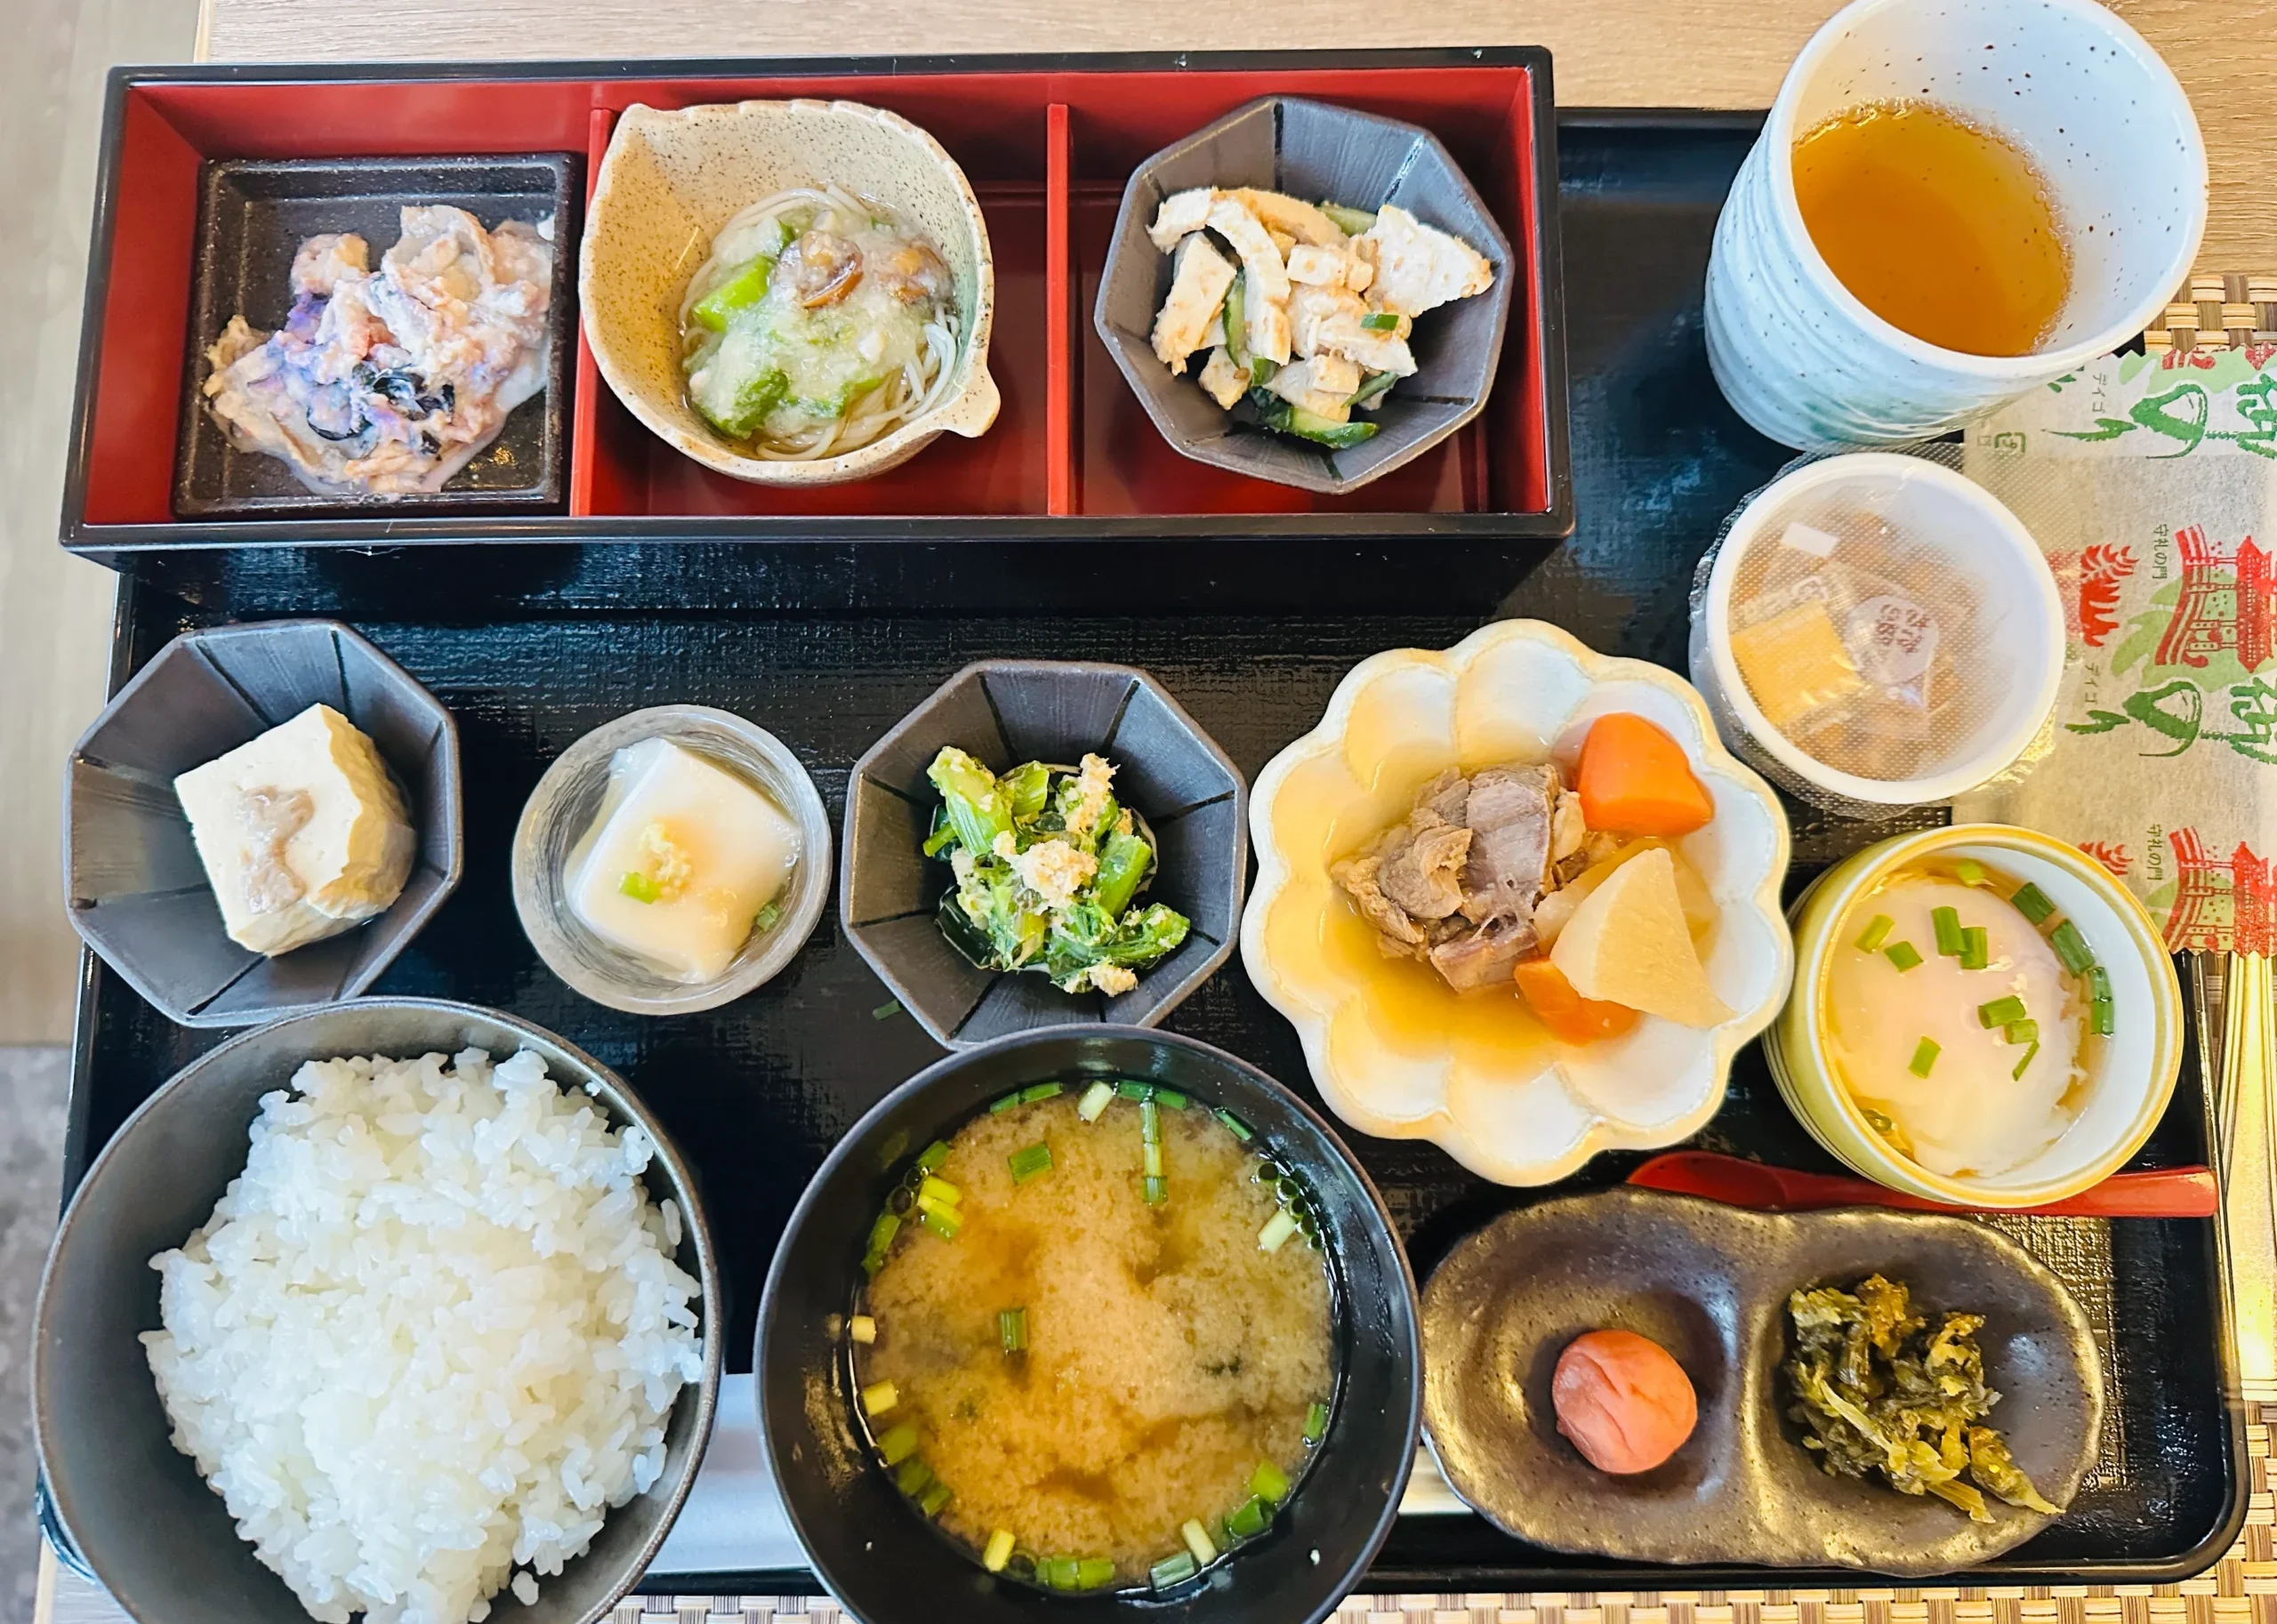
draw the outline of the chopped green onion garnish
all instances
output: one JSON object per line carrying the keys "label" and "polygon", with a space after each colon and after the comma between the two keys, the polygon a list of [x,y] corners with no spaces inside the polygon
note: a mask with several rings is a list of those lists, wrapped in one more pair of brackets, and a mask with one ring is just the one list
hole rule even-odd
{"label": "chopped green onion garnish", "polygon": [[1214,1114],[1235,1138],[1243,1144],[1249,1144],[1254,1138],[1253,1130],[1245,1123],[1228,1111],[1220,1108],[1214,1111]]}
{"label": "chopped green onion garnish", "polygon": [[1291,1485],[1289,1478],[1275,1464],[1268,1460],[1259,1462],[1248,1484],[1251,1493],[1269,1503],[1276,1504],[1287,1497]]}
{"label": "chopped green onion garnish", "polygon": [[957,1186],[929,1173],[921,1179],[918,1192],[918,1199],[921,1203],[929,1199],[953,1207],[961,1201],[961,1190]]}
{"label": "chopped green onion garnish", "polygon": [[1064,1085],[1055,1081],[1031,1085],[1021,1090],[1019,1097],[1022,1103],[1035,1103],[1058,1096],[1064,1091]]}
{"label": "chopped green onion garnish", "polygon": [[1075,1587],[1083,1589],[1098,1588],[1111,1583],[1116,1574],[1113,1560],[1104,1557],[1084,1557],[1077,1562]]}
{"label": "chopped green onion garnish", "polygon": [[1164,1088],[1157,1088],[1154,1097],[1159,1106],[1165,1109],[1179,1110],[1186,1109],[1190,1102],[1187,1096],[1179,1091]]}
{"label": "chopped green onion garnish", "polygon": [[2098,963],[2090,967],[2087,974],[2091,997],[2095,999],[2108,1001],[2112,998],[2112,987],[2108,970]]}
{"label": "chopped green onion garnish", "polygon": [[1259,1245],[1266,1253],[1276,1252],[1298,1230],[1298,1220],[1289,1210],[1283,1208],[1276,1210],[1262,1227],[1259,1235]]}
{"label": "chopped green onion garnish", "polygon": [[1162,1205],[1167,1199],[1167,1181],[1162,1175],[1146,1176],[1142,1182],[1142,1193],[1145,1202],[1149,1205]]}
{"label": "chopped green onion garnish", "polygon": [[1078,1561],[1072,1557],[1051,1557],[1039,1563],[1037,1571],[1040,1582],[1054,1589],[1074,1589],[1077,1587]]}
{"label": "chopped green onion garnish", "polygon": [[1052,1156],[1048,1142],[1039,1141],[1009,1154],[1008,1161],[1010,1173],[1015,1184],[1023,1184],[1048,1170],[1053,1166]]}
{"label": "chopped green onion garnish", "polygon": [[1124,1098],[1135,1101],[1142,1101],[1151,1097],[1154,1091],[1153,1085],[1135,1081],[1125,1080],[1116,1085],[1118,1094]]}
{"label": "chopped green onion garnish", "polygon": [[1025,1306],[1002,1310],[998,1316],[1000,1342],[1002,1352],[1011,1354],[1025,1351],[1028,1346],[1026,1311]]}
{"label": "chopped green onion garnish", "polygon": [[1373,332],[1396,331],[1398,320],[1397,313],[1390,311],[1370,312],[1362,318],[1359,324],[1363,329]]}
{"label": "chopped green onion garnish", "polygon": [[2028,1009],[2019,996],[2008,995],[1979,1005],[1976,1011],[1981,1026],[1986,1029],[2006,1026],[2008,1023],[2027,1018]]}
{"label": "chopped green onion garnish", "polygon": [[873,1316],[857,1314],[850,1317],[849,1323],[849,1331],[851,1340],[857,1344],[867,1345],[874,1344],[876,1338],[876,1322]]}
{"label": "chopped green onion garnish", "polygon": [[1879,948],[1894,927],[1894,920],[1887,914],[1877,914],[1870,921],[1854,945],[1862,952],[1872,953]]}
{"label": "chopped green onion garnish", "polygon": [[1021,1091],[1016,1090],[992,1103],[988,1108],[991,1114],[999,1113],[1016,1108],[1023,1102]]}
{"label": "chopped green onion garnish", "polygon": [[905,1494],[914,1497],[921,1493],[933,1479],[932,1471],[921,1457],[912,1456],[897,1469],[895,1475],[896,1483]]}
{"label": "chopped green onion garnish", "polygon": [[1142,1145],[1142,1170],[1145,1177],[1159,1178],[1163,1177],[1163,1167],[1161,1146],[1157,1143]]}
{"label": "chopped green onion garnish", "polygon": [[1115,1086],[1105,1081],[1092,1083],[1079,1100],[1077,1110],[1079,1117],[1086,1122],[1095,1122],[1115,1097]]}
{"label": "chopped green onion garnish", "polygon": [[2030,1044],[2038,1041],[2039,1026],[2036,1021],[2027,1018],[2007,1023],[2003,1029],[2004,1041],[2010,1045]]}
{"label": "chopped green onion garnish", "polygon": [[901,1006],[897,1000],[889,1000],[885,1003],[876,1007],[871,1012],[873,1020],[882,1020],[889,1017],[900,1011]]}
{"label": "chopped green onion garnish", "polygon": [[1974,887],[1981,887],[1987,883],[1988,874],[1983,864],[1974,859],[1963,858],[1955,864],[1956,875],[1964,884]]}
{"label": "chopped green onion garnish", "polygon": [[919,1209],[920,1224],[945,1241],[953,1241],[961,1229],[961,1223],[952,1209],[936,1203],[921,1205]]}
{"label": "chopped green onion garnish", "polygon": [[779,904],[770,901],[755,914],[752,929],[754,934],[762,933],[773,928],[782,918],[783,911]]}
{"label": "chopped green onion garnish", "polygon": [[1863,1113],[1871,1127],[1878,1132],[1886,1136],[1895,1131],[1895,1122],[1887,1113],[1872,1108],[1864,1108]]}
{"label": "chopped green onion garnish", "polygon": [[1181,1524],[1180,1534],[1196,1564],[1204,1566],[1215,1560],[1219,1549],[1199,1519],[1188,1519]]}
{"label": "chopped green onion garnish", "polygon": [[2110,997],[2097,997],[2091,1001],[2091,1028],[2096,1035],[2109,1036],[2115,1033],[2115,1004]]}
{"label": "chopped green onion garnish", "polygon": [[952,1491],[946,1484],[936,1479],[919,1499],[918,1503],[921,1511],[929,1517],[937,1515],[952,1496]]}
{"label": "chopped green onion garnish", "polygon": [[1317,1444],[1324,1435],[1330,1418],[1329,1407],[1324,1403],[1315,1402],[1308,1408],[1304,1427],[1303,1438],[1307,1444]]}
{"label": "chopped green onion garnish", "polygon": [[874,1254],[881,1255],[889,1249],[901,1225],[901,1218],[889,1211],[881,1213],[873,1224],[866,1250]]}
{"label": "chopped green onion garnish", "polygon": [[2096,956],[2073,922],[2067,920],[2058,925],[2048,938],[2067,971],[2075,976],[2085,976],[2096,963]]}
{"label": "chopped green onion garnish", "polygon": [[945,1141],[937,1140],[928,1146],[916,1160],[916,1166],[922,1171],[929,1173],[937,1170],[946,1160],[951,1149]]}
{"label": "chopped green onion garnish", "polygon": [[991,1573],[1002,1572],[1015,1548],[1015,1536],[1008,1530],[999,1528],[993,1532],[983,1554],[984,1569]]}
{"label": "chopped green onion garnish", "polygon": [[2021,1059],[2012,1072],[2012,1081],[2020,1081],[2040,1050],[2040,1044],[2035,1041],[2029,1045]]}
{"label": "chopped green onion garnish", "polygon": [[865,1415],[874,1417],[886,1413],[897,1405],[898,1395],[897,1385],[889,1380],[875,1383],[863,1388],[860,1393],[860,1402]]}
{"label": "chopped green onion garnish", "polygon": [[877,1439],[877,1446],[885,1463],[889,1467],[897,1466],[915,1452],[921,1440],[915,1427],[905,1422],[895,1426]]}
{"label": "chopped green onion garnish", "polygon": [[1962,950],[1962,929],[1956,908],[1950,906],[1938,906],[1932,910],[1932,920],[1937,950],[1941,956],[1959,956]]}
{"label": "chopped green onion garnish", "polygon": [[1195,1557],[1187,1552],[1182,1550],[1152,1565],[1149,1573],[1150,1583],[1157,1589],[1169,1589],[1191,1579],[1200,1571]]}
{"label": "chopped green onion garnish", "polygon": [[1260,1498],[1251,1497],[1228,1516],[1227,1525],[1230,1532],[1238,1538],[1250,1538],[1262,1532],[1269,1521],[1269,1511]]}
{"label": "chopped green onion garnish", "polygon": [[1989,967],[1989,929],[1983,926],[1967,926],[1963,929],[1963,939],[1959,965],[1965,970],[1982,970]]}
{"label": "chopped green onion garnish", "polygon": [[1142,1142],[1148,1144],[1160,1144],[1159,1109],[1155,1099],[1150,1097],[1140,1103],[1140,1125]]}
{"label": "chopped green onion garnish", "polygon": [[1936,1059],[1941,1052],[1941,1045],[1929,1038],[1922,1037],[1917,1043],[1917,1047],[1909,1064],[1909,1071],[1917,1077],[1927,1078],[1930,1075]]}
{"label": "chopped green onion garnish", "polygon": [[2014,906],[2036,926],[2042,923],[2056,912],[2055,905],[2035,884],[2027,882],[2010,896],[2010,901]]}
{"label": "chopped green onion garnish", "polygon": [[1909,942],[1900,941],[1890,945],[1883,950],[1886,957],[1901,972],[1907,971],[1919,966],[1922,961],[1921,955]]}
{"label": "chopped green onion garnish", "polygon": [[621,878],[619,888],[620,893],[641,904],[655,904],[661,897],[661,891],[656,882],[647,875],[637,871],[628,871]]}

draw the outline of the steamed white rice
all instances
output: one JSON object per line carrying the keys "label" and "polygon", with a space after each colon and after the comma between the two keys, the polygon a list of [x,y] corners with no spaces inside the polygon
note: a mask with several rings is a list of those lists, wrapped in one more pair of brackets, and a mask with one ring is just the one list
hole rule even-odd
{"label": "steamed white rice", "polygon": [[312,1061],[260,1104],[245,1170],[181,1249],[158,1254],[163,1330],[142,1337],[177,1448],[193,1459],[262,1562],[280,1574],[315,1620],[341,1624],[364,1610],[372,1624],[460,1624],[484,1619],[507,1583],[523,1601],[589,1546],[608,1510],[652,1488],[664,1465],[664,1426],[677,1394],[702,1373],[696,1280],[672,1264],[681,1218],[670,1200],[652,1205],[640,1178],[655,1146],[637,1126],[615,1130],[597,1101],[557,1089],[538,1056],[524,1050],[501,1064],[472,1049],[458,1056]]}

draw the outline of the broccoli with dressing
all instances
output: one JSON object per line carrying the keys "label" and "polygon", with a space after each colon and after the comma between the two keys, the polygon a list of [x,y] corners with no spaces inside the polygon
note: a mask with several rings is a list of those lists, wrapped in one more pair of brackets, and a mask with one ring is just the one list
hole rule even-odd
{"label": "broccoli with dressing", "polygon": [[1353,413],[1372,413],[1397,382],[1419,370],[1408,342],[1415,318],[1441,305],[1484,292],[1493,284],[1493,265],[1468,245],[1391,204],[1372,213],[1255,189],[1195,188],[1164,198],[1148,231],[1155,246],[1174,259],[1171,287],[1152,329],[1153,350],[1173,374],[1183,374],[1192,356],[1207,350],[1196,381],[1223,411],[1243,406],[1266,428],[1336,449],[1359,445],[1380,426]]}
{"label": "broccoli with dressing", "polygon": [[1178,948],[1188,934],[1188,919],[1163,904],[1137,902],[1155,867],[1155,852],[1147,834],[1112,793],[1113,767],[1099,755],[1087,753],[1075,771],[1030,761],[998,776],[961,749],[945,745],[927,771],[940,796],[923,852],[950,863],[956,883],[942,898],[938,917],[945,934],[966,958],[986,970],[1038,970],[1069,994],[1095,990],[1113,997],[1132,990],[1138,974]]}

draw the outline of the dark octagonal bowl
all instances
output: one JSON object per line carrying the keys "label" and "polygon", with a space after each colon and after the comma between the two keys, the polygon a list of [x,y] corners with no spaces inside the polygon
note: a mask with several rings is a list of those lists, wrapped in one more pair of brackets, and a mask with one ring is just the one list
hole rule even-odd
{"label": "dark octagonal bowl", "polygon": [[[1419,126],[1326,103],[1271,96],[1248,104],[1146,160],[1127,182],[1092,313],[1096,331],[1163,438],[1183,455],[1239,473],[1328,494],[1343,495],[1396,469],[1446,438],[1483,410],[1494,382],[1512,300],[1513,251],[1486,205],[1436,138]],[[1221,411],[1188,374],[1175,377],[1153,352],[1150,332],[1171,279],[1172,258],[1155,250],[1147,232],[1163,197],[1198,186],[1262,188],[1372,211],[1391,203],[1461,238],[1492,262],[1495,283],[1484,293],[1439,307],[1416,318],[1411,343],[1420,370],[1394,387],[1373,415],[1380,431],[1360,446],[1336,452],[1270,431]]]}
{"label": "dark octagonal bowl", "polygon": [[611,1511],[588,1552],[540,1583],[539,1601],[528,1606],[502,1589],[488,1616],[498,1624],[591,1624],[607,1615],[654,1557],[691,1486],[710,1433],[722,1364],[720,1292],[715,1252],[688,1164],[650,1113],[606,1066],[548,1033],[504,1013],[437,1001],[375,999],[341,1004],[237,1036],[190,1063],[127,1119],[88,1169],[63,1216],[41,1283],[33,1337],[34,1429],[51,1507],[89,1570],[137,1624],[227,1618],[236,1624],[309,1624],[299,1600],[236,1533],[224,1501],[202,1481],[191,1459],[175,1450],[139,1334],[158,1327],[160,1280],[150,1257],[183,1243],[246,1163],[249,1127],[261,1095],[284,1087],[302,1061],[350,1055],[406,1057],[482,1047],[496,1058],[533,1049],[564,1091],[589,1085],[616,1125],[638,1124],[655,1140],[656,1154],[643,1177],[652,1198],[675,1200],[685,1219],[676,1263],[700,1282],[704,1373],[680,1394],[666,1427],[666,1464],[653,1490]]}
{"label": "dark octagonal bowl", "polygon": [[[83,939],[149,1001],[177,1024],[200,1027],[246,1026],[320,1008],[366,990],[457,886],[462,866],[462,801],[456,730],[447,708],[374,646],[339,621],[307,619],[237,625],[186,633],[169,643],[117,694],[75,746],[67,776],[65,867],[68,915]],[[353,929],[272,958],[253,953],[230,940],[173,785],[173,777],[237,748],[316,703],[330,704],[370,737],[405,797],[417,840],[413,870],[389,909]]]}
{"label": "dark octagonal bowl", "polygon": [[[1155,1025],[1224,962],[1233,948],[1247,871],[1246,784],[1230,760],[1152,676],[1130,667],[1100,663],[1001,660],[966,666],[888,732],[857,762],[849,779],[840,856],[841,922],[858,952],[929,1035],[947,1048],[967,1048],[1010,1033],[1066,1025]],[[1093,751],[1115,765],[1115,797],[1147,824],[1157,847],[1157,871],[1140,900],[1167,904],[1192,921],[1187,939],[1121,996],[1064,993],[1037,972],[999,974],[977,968],[946,940],[935,913],[952,880],[949,865],[921,851],[938,796],[925,774],[939,748],[955,744],[998,773],[1030,760],[1071,767]]]}
{"label": "dark octagonal bowl", "polygon": [[[825,1162],[797,1206],[769,1268],[754,1353],[762,1431],[776,1483],[817,1574],[852,1615],[870,1624],[994,1624],[1047,1620],[1075,1624],[1140,1618],[1318,1624],[1360,1580],[1395,1520],[1420,1429],[1420,1368],[1413,1280],[1388,1214],[1372,1184],[1324,1121],[1272,1078],[1228,1054],[1182,1035],[1098,1025],[1023,1034],[942,1060],[895,1089],[860,1121]],[[832,1330],[850,1307],[871,1223],[913,1154],[1018,1085],[1090,1077],[1153,1081],[1234,1113],[1316,1193],[1334,1275],[1338,1387],[1330,1430],[1271,1530],[1209,1572],[1206,1582],[1162,1601],[1140,1593],[1053,1594],[984,1571],[976,1558],[926,1522],[865,1450],[855,1419],[845,1343]]]}

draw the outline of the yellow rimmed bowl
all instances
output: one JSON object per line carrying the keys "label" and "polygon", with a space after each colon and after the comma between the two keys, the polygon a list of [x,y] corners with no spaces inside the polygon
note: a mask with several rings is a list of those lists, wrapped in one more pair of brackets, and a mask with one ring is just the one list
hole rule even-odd
{"label": "yellow rimmed bowl", "polygon": [[[1889,1188],[1956,1205],[2017,1209],[2040,1206],[2079,1194],[2120,1170],[2148,1139],[2166,1109],[2178,1077],[2183,1050],[2183,1004],[2174,964],[2152,920],[2131,893],[2092,856],[2054,837],[2010,825],[1979,824],[1928,830],[1881,841],[1834,865],[1798,900],[1793,912],[1797,971],[1791,997],[1763,1040],[1768,1066],[1787,1105],[1822,1146],[1853,1170]],[[2095,1051],[2085,1099],[2069,1130],[2036,1158],[1994,1178],[1964,1178],[1935,1174],[1898,1152],[1874,1130],[1828,1061],[1826,1000],[1831,953],[1863,926],[1860,902],[1899,868],[1931,857],[1971,858],[2039,888],[2077,928],[2111,977],[2116,1029]]]}

